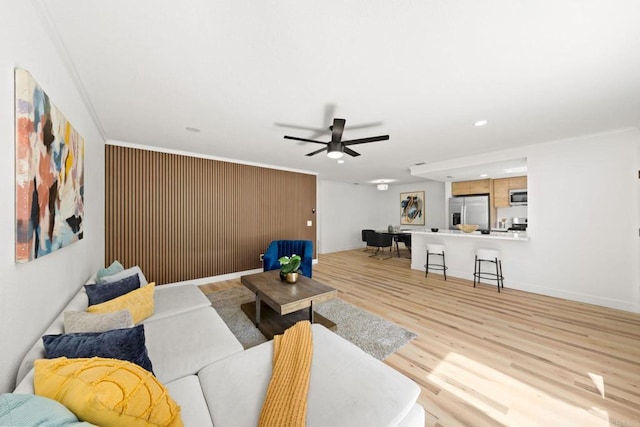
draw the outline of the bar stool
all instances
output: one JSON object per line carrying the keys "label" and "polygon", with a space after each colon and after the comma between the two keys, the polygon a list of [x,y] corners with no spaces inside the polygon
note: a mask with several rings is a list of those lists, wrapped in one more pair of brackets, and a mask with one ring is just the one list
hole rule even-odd
{"label": "bar stool", "polygon": [[[474,280],[474,287],[476,287],[476,281],[480,284],[480,279],[493,280],[497,281],[498,292],[500,292],[500,288],[504,286],[504,278],[502,273],[501,256],[499,250],[489,249],[477,249],[475,253],[474,274],[473,272]],[[489,262],[495,264],[495,273],[489,272],[481,272],[481,262]]]}
{"label": "bar stool", "polygon": [[[425,273],[425,277],[427,277],[429,269],[440,271],[443,271],[444,279],[447,280],[446,271],[449,268],[446,266],[445,255],[445,246],[442,244],[435,244],[431,243],[426,245],[426,256]],[[442,256],[442,264],[430,263],[429,261],[430,255]]]}

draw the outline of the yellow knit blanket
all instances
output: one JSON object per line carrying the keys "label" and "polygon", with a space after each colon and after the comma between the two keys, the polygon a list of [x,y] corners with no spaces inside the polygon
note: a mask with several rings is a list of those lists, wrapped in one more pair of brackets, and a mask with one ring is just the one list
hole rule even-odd
{"label": "yellow knit blanket", "polygon": [[309,385],[312,356],[313,351],[311,325],[309,321],[301,321],[285,331],[283,335],[274,336],[273,371],[259,421],[259,427],[304,427],[306,422],[307,404],[307,397]]}

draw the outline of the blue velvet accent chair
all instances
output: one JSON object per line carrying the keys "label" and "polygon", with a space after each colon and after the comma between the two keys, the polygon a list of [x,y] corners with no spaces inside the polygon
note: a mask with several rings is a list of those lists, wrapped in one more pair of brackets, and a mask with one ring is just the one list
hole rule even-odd
{"label": "blue velvet accent chair", "polygon": [[283,256],[290,256],[297,253],[301,258],[301,264],[299,271],[302,275],[311,278],[312,274],[313,242],[309,240],[276,240],[271,242],[264,254],[263,263],[263,267],[264,271],[280,269],[280,264],[278,259]]}

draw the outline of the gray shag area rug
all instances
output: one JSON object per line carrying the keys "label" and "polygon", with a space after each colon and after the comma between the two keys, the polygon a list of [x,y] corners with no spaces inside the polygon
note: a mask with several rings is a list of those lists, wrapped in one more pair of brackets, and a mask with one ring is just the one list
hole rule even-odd
{"label": "gray shag area rug", "polygon": [[[377,359],[382,360],[416,337],[416,334],[398,326],[393,323],[343,301],[338,298],[315,305],[315,311],[336,323],[337,327],[336,333],[359,347]],[[259,344],[267,340],[240,308],[241,304],[255,300],[254,293],[243,287],[236,287],[212,293],[207,295],[213,306],[245,349]]]}

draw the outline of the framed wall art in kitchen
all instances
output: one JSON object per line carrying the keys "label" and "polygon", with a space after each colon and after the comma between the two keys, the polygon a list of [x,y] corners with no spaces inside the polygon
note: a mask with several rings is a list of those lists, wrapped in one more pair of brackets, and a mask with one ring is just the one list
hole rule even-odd
{"label": "framed wall art in kitchen", "polygon": [[43,256],[83,238],[84,196],[84,140],[26,70],[15,69],[15,88],[16,188],[16,237],[15,256],[16,262],[27,262]]}
{"label": "framed wall art in kitchen", "polygon": [[414,192],[400,192],[400,214],[401,218],[400,223],[402,225],[425,225],[424,210],[424,205],[425,191],[416,191]]}

